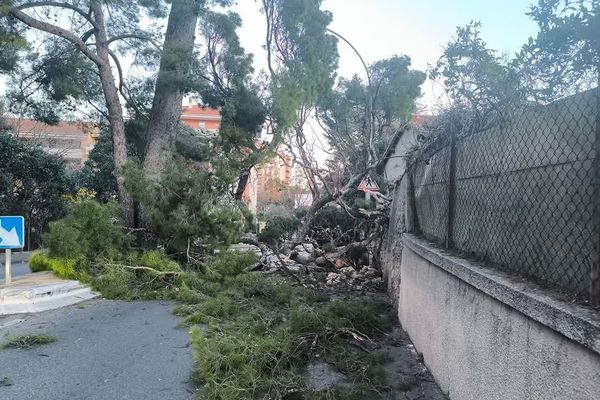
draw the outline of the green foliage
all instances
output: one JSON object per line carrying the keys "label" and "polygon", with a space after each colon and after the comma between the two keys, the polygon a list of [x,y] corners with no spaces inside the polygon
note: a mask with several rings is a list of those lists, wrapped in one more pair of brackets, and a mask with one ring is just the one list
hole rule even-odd
{"label": "green foliage", "polygon": [[86,199],[81,201],[70,204],[69,211],[66,217],[58,221],[51,223],[49,232],[44,235],[44,242],[51,257],[66,259],[89,260],[95,260],[101,257],[112,258],[118,258],[121,254],[128,242],[128,238],[120,224],[119,209],[117,202],[109,201],[106,205],[90,199]]}
{"label": "green foliage", "polygon": [[87,275],[85,271],[81,269],[81,265],[72,259],[59,259],[53,258],[42,252],[36,252],[29,258],[28,262],[32,272],[49,271],[53,271],[60,279],[72,279],[87,280]]}
{"label": "green foliage", "polygon": [[184,254],[191,248],[194,252],[205,252],[208,248],[225,247],[237,241],[244,227],[244,217],[235,201],[228,201],[225,195],[227,188],[225,184],[206,170],[206,166],[195,164],[176,156],[168,162],[159,179],[155,181],[147,178],[139,166],[130,163],[125,170],[125,185],[134,198],[142,204],[150,219],[156,232],[169,251]]}
{"label": "green foliage", "polygon": [[0,152],[2,160],[0,164],[0,214],[7,215],[23,215],[31,231],[30,246],[35,247],[40,245],[41,239],[40,235],[47,227],[49,222],[62,216],[65,211],[65,202],[62,197],[71,190],[71,182],[66,173],[62,161],[57,157],[46,153],[40,148],[20,142],[9,134],[0,132]]}
{"label": "green foliage", "polygon": [[140,255],[136,257],[137,261],[137,265],[145,266],[154,269],[158,271],[181,271],[181,268],[178,263],[168,258],[166,254],[162,251],[156,250],[150,251],[143,251]]}
{"label": "green foliage", "polygon": [[452,100],[459,106],[467,107],[481,117],[491,118],[487,115],[495,111],[498,106],[505,103],[509,100],[517,100],[521,92],[520,83],[518,77],[508,61],[504,59],[494,50],[486,48],[486,44],[480,37],[481,24],[477,22],[472,22],[465,26],[457,28],[456,38],[445,47],[444,53],[430,73],[432,80],[441,79]]}
{"label": "green foliage", "polygon": [[334,82],[335,71],[338,63],[337,40],[333,35],[328,34],[327,30],[332,18],[331,12],[321,10],[321,0],[270,0],[265,2],[265,10],[273,19],[271,27],[272,31],[273,42],[267,43],[273,53],[277,53],[282,63],[282,69],[278,72],[273,84],[274,113],[282,126],[291,125],[295,120],[295,112],[302,104],[312,104],[321,96],[329,92]]}
{"label": "green foliage", "polygon": [[4,377],[0,379],[0,387],[5,387],[12,386],[13,383],[11,379],[7,377]]}
{"label": "green foliage", "polygon": [[23,30],[16,23],[16,21],[8,20],[4,18],[3,10],[0,7],[0,73],[14,70],[21,58],[19,52],[27,48],[27,42],[23,34]]}
{"label": "green foliage", "polygon": [[54,336],[44,333],[32,333],[30,334],[26,334],[15,336],[10,336],[6,338],[4,342],[0,347],[0,349],[6,349],[10,348],[21,349],[30,349],[34,347],[55,342],[57,340]]}
{"label": "green foliage", "polygon": [[290,238],[293,233],[298,229],[301,223],[299,219],[294,216],[275,215],[267,219],[264,229],[260,232],[259,237],[260,241],[274,245],[278,244],[282,240]]}
{"label": "green foliage", "polygon": [[[314,222],[309,233],[312,238],[322,245],[330,244],[333,239],[340,239],[343,234],[349,231],[354,227],[355,221],[353,218],[349,217],[348,213],[338,206],[333,204],[325,206],[317,211]],[[347,236],[345,241],[340,241],[340,245],[353,240],[354,236],[352,235]]]}
{"label": "green foliage", "polygon": [[540,26],[536,36],[528,40],[514,62],[518,72],[537,84],[532,88],[534,97],[543,101],[549,101],[570,94],[597,86],[600,80],[600,2],[596,0],[539,0],[537,4],[532,6],[528,16]]}
{"label": "green foliage", "polygon": [[222,281],[227,277],[231,277],[236,276],[245,272],[252,266],[256,264],[258,260],[258,258],[255,253],[249,252],[224,251],[206,260],[203,265],[206,277],[208,279],[212,281]]}
{"label": "green foliage", "polygon": [[[257,274],[241,274],[225,280],[220,289],[196,304],[179,307],[175,312],[184,317],[187,324],[207,324],[207,329],[192,328],[191,335],[197,366],[192,380],[204,388],[200,398],[208,400],[272,398],[281,398],[292,392],[298,392],[302,398],[348,398],[353,399],[378,398],[377,393],[385,392],[384,375],[379,365],[386,361],[378,354],[366,355],[353,348],[344,336],[355,330],[377,337],[388,328],[392,317],[384,305],[361,301],[329,301],[308,291],[294,287],[288,282],[279,278],[262,276]],[[326,362],[331,363],[354,382],[353,388],[332,390],[328,392],[332,397],[318,397],[323,394],[308,392],[304,389],[303,371],[309,361],[318,354]]]}
{"label": "green foliage", "polygon": [[112,136],[109,130],[102,130],[96,143],[83,167],[77,174],[77,183],[79,187],[83,187],[96,193],[96,198],[100,201],[105,202],[111,199],[117,199],[117,182],[114,173],[114,165]]}
{"label": "green foliage", "polygon": [[[385,152],[396,137],[398,129],[410,121],[415,110],[415,103],[421,94],[421,87],[426,77],[424,73],[410,68],[411,62],[409,56],[394,56],[390,58],[378,61],[368,68],[370,80],[364,81],[357,76],[350,79],[340,79],[336,89],[330,94],[321,98],[319,102],[318,113],[325,126],[325,136],[335,155],[335,160],[343,169],[346,175],[363,173],[368,166],[369,157],[372,161],[384,158]],[[372,132],[372,144],[370,138]]]}

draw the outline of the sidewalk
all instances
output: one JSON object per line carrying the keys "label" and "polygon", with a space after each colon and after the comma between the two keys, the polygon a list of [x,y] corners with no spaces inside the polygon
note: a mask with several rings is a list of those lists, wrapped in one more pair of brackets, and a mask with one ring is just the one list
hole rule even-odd
{"label": "sidewalk", "polygon": [[14,278],[10,285],[6,285],[3,280],[0,286],[0,315],[27,313],[44,311],[58,308],[78,303],[98,296],[97,294],[92,292],[89,287],[83,285],[77,281],[59,279],[51,272],[40,272]]}

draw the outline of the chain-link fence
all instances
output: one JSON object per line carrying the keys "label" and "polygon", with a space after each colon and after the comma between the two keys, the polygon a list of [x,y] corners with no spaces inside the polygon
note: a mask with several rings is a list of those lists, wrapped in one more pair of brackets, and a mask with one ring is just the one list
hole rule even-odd
{"label": "chain-link fence", "polygon": [[529,106],[513,109],[502,121],[487,129],[469,134],[457,131],[447,133],[446,144],[414,162],[410,172],[413,188],[416,228],[424,237],[507,272],[527,277],[535,281],[597,304],[600,299],[599,255],[600,251],[600,117],[597,90],[592,90],[543,106]]}

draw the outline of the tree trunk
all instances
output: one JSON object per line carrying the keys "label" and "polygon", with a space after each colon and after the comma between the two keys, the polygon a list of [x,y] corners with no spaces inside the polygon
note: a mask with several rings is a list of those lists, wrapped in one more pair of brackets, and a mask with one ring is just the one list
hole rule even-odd
{"label": "tree trunk", "polygon": [[165,161],[167,148],[174,143],[182,110],[182,104],[185,82],[193,54],[194,37],[201,1],[197,0],[173,0],[169,17],[151,112],[147,135],[147,145],[144,163],[144,171],[151,177],[156,177],[161,171]]}
{"label": "tree trunk", "polygon": [[234,194],[234,199],[239,201],[243,200],[243,195],[246,187],[249,181],[251,173],[251,170],[254,166],[248,168],[243,170],[240,174],[236,190]]}
{"label": "tree trunk", "polygon": [[95,32],[96,43],[97,47],[97,55],[101,62],[98,66],[99,70],[99,75],[108,111],[108,119],[112,134],[115,171],[114,172],[116,177],[120,202],[122,210],[123,224],[127,227],[134,227],[135,219],[134,204],[133,200],[126,190],[124,186],[123,168],[127,160],[127,151],[123,113],[117,87],[115,86],[115,82],[110,63],[110,58],[107,41],[107,37],[102,7],[99,1],[92,1],[91,6],[98,28]]}

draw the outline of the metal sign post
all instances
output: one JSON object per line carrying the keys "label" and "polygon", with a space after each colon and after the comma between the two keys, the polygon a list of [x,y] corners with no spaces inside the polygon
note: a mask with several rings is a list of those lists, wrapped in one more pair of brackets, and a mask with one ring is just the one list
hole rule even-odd
{"label": "metal sign post", "polygon": [[5,254],[6,257],[5,262],[5,284],[7,285],[11,284],[12,280],[11,271],[11,249],[6,249]]}
{"label": "metal sign post", "polygon": [[5,284],[8,285],[12,283],[11,266],[11,261],[12,249],[17,248],[23,248],[25,243],[24,236],[25,231],[24,226],[24,218],[21,216],[0,216],[0,249],[5,249]]}

